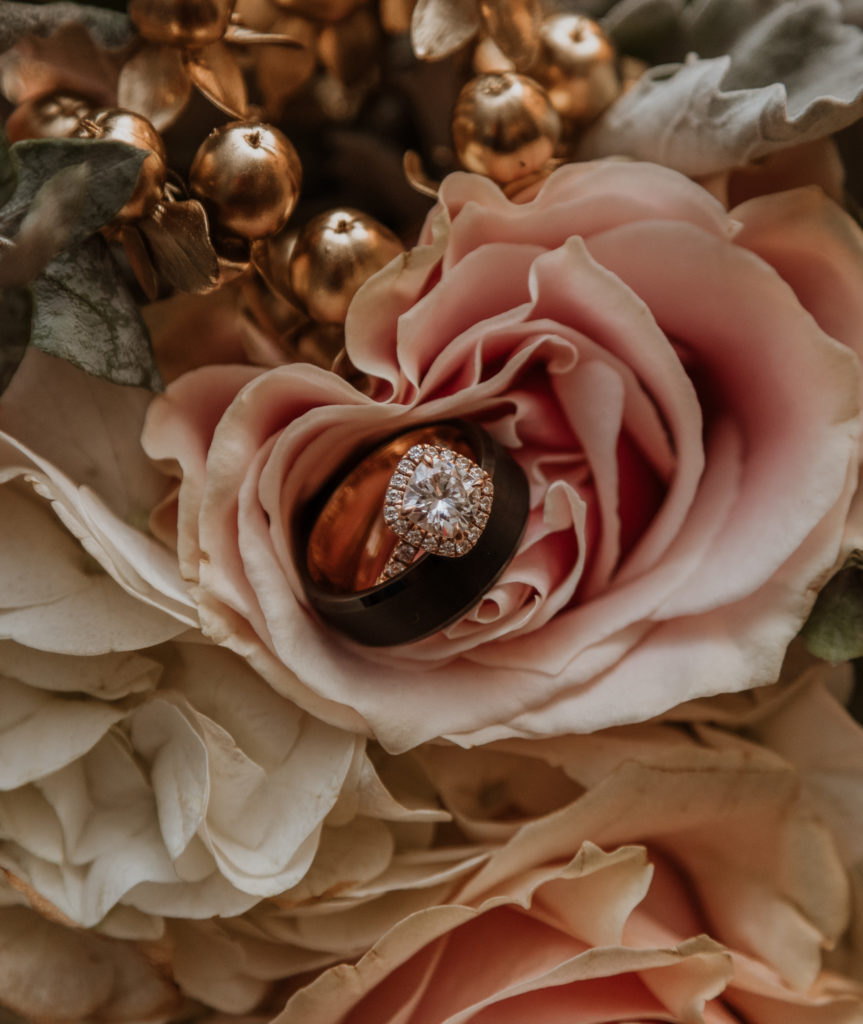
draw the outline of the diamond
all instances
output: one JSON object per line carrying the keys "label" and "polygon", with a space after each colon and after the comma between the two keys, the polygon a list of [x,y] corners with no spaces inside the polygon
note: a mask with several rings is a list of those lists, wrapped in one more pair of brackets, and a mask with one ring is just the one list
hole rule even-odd
{"label": "diamond", "polygon": [[409,562],[413,560],[417,552],[417,548],[403,540],[394,549],[392,557],[400,561]]}
{"label": "diamond", "polygon": [[475,517],[480,488],[470,468],[460,466],[454,452],[442,451],[419,463],[414,470],[405,488],[401,508],[402,515],[442,541],[463,536]]}

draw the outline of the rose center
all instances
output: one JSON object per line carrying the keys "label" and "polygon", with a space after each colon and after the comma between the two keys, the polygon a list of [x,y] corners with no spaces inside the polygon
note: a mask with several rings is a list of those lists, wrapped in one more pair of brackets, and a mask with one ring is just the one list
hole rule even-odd
{"label": "rose center", "polygon": [[448,458],[434,457],[430,462],[422,461],[414,470],[405,488],[402,503],[402,512],[414,523],[444,540],[463,536],[471,526],[480,494],[482,483],[470,478],[469,471],[461,468]]}

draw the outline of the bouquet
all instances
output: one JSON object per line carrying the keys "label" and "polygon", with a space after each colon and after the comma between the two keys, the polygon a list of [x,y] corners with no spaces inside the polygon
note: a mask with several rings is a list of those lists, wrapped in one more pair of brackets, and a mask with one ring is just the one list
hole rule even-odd
{"label": "bouquet", "polygon": [[132,0],[128,8],[1,2],[0,10],[0,1023],[5,1024],[558,1024],[860,1024],[863,1020],[863,609],[863,230],[863,9],[851,0]]}

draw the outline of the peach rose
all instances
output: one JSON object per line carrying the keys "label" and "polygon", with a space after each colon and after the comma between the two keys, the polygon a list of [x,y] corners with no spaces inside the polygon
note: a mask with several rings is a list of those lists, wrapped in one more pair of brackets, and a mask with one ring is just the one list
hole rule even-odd
{"label": "peach rose", "polygon": [[[641,726],[583,737],[533,742],[518,741],[465,751],[431,746],[424,755],[430,773],[464,834],[475,840],[497,833],[500,843],[484,865],[446,900],[405,916],[360,960],[330,968],[292,996],[272,1024],[394,1024],[477,1024],[663,1021],[709,1024],[853,1024],[863,1011],[863,987],[823,968],[820,959],[848,923],[848,883],[830,833],[812,817],[793,767],[758,746],[705,727],[701,744],[669,726]],[[556,770],[582,791],[572,802],[535,818],[529,812],[542,798],[529,784],[538,764]]]}
{"label": "peach rose", "polygon": [[[675,172],[654,165],[607,161],[559,168],[522,206],[511,203],[488,179],[460,173],[446,179],[416,249],[390,264],[359,292],[348,315],[347,345],[351,360],[371,381],[368,395],[328,372],[300,364],[263,371],[248,367],[207,367],[180,377],[151,408],[144,435],[147,452],[181,475],[175,521],[158,517],[165,534],[175,531],[182,572],[191,581],[204,631],[247,658],[277,690],[331,723],[372,733],[394,752],[442,735],[467,745],[507,737],[583,732],[651,717],[689,698],[750,687],[775,679],[783,654],[837,556],[858,467],[858,352],[863,351],[863,303],[858,274],[863,252],[859,233],[837,207],[807,189],[748,202],[730,214],[703,189]],[[357,448],[418,424],[454,417],[477,420],[513,453],[531,482],[531,513],[520,551],[497,584],[463,620],[422,642],[377,652],[344,641],[313,618],[304,599],[286,523]]]}

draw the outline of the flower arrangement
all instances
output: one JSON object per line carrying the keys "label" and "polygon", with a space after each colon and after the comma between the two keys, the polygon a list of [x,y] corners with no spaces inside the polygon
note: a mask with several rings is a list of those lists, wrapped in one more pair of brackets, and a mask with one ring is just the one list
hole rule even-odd
{"label": "flower arrangement", "polygon": [[863,327],[863,14],[851,0],[561,0],[130,0],[127,8],[0,2],[0,546],[0,1024],[475,1024],[667,1021],[679,1024],[863,1023],[863,710],[863,530],[860,512]]}

